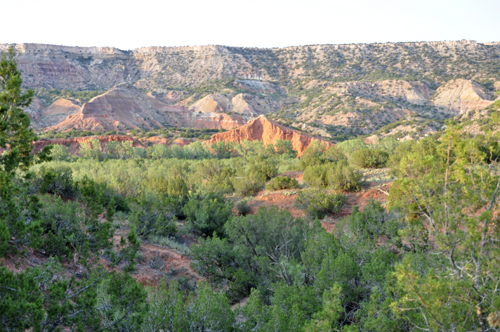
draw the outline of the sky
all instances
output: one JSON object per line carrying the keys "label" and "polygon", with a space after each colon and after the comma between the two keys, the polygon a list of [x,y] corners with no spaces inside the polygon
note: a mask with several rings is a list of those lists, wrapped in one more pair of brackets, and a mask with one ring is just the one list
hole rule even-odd
{"label": "sky", "polygon": [[416,41],[475,40],[479,42],[500,41],[500,0],[416,0],[250,0],[122,0],[118,1],[100,0],[0,0],[1,22],[0,43],[38,43],[74,46],[111,46],[126,50],[147,46],[172,46],[219,45],[247,47],[279,47],[320,44],[374,43]]}

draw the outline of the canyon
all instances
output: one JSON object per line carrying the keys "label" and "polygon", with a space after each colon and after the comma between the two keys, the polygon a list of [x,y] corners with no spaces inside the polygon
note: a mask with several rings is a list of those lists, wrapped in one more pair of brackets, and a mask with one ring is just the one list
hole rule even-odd
{"label": "canyon", "polygon": [[[133,50],[122,50],[111,47],[75,47],[39,44],[0,44],[0,54],[12,47],[22,75],[24,87],[35,89],[36,98],[26,111],[32,118],[32,127],[39,131],[89,130],[94,132],[140,130],[146,131],[169,127],[202,129],[209,128],[232,130],[261,115],[287,127],[332,141],[360,135],[372,135],[389,125],[417,118],[423,123],[435,122],[425,134],[432,132],[446,119],[491,107],[498,99],[495,92],[500,86],[500,43],[478,43],[474,41],[459,41],[367,44],[317,45],[267,49],[230,47],[217,45],[187,47],[146,47]],[[408,128],[404,126],[390,132],[402,137],[417,127]]]}

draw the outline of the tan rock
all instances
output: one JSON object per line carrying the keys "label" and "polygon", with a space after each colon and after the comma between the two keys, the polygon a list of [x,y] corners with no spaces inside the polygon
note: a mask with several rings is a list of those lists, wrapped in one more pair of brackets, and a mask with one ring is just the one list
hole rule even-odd
{"label": "tan rock", "polygon": [[485,108],[493,103],[485,91],[478,85],[468,80],[459,79],[448,82],[436,90],[436,95],[432,100],[433,104],[449,114],[456,115],[462,114],[472,110],[477,110]]}
{"label": "tan rock", "polygon": [[42,114],[43,120],[45,124],[49,126],[54,125],[62,121],[69,115],[78,112],[81,106],[68,99],[60,98],[55,102],[45,109]]}

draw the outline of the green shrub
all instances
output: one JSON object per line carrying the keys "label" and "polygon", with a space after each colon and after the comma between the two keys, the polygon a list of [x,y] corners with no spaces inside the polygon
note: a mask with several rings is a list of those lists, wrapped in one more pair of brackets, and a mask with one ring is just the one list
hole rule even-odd
{"label": "green shrub", "polygon": [[269,190],[293,189],[298,187],[298,181],[287,176],[279,176],[274,178],[266,185],[266,189]]}
{"label": "green shrub", "polygon": [[233,181],[232,182],[234,187],[235,193],[241,196],[252,196],[254,195],[264,188],[264,182],[260,181],[256,179],[241,177],[236,177],[231,180]]}
{"label": "green shrub", "polygon": [[240,214],[240,215],[244,216],[248,214],[250,212],[251,208],[247,200],[242,200],[235,204],[235,206],[236,208]]}
{"label": "green shrub", "polygon": [[308,147],[306,149],[303,154],[300,158],[300,164],[299,162],[300,169],[305,170],[307,167],[324,163],[325,159],[324,154],[327,149],[327,145],[319,141],[315,141]]}
{"label": "green shrub", "polygon": [[156,196],[152,195],[147,195],[133,205],[129,220],[132,223],[136,225],[137,234],[145,238],[153,235],[162,236],[169,236],[175,234],[177,230],[176,227],[176,219],[174,213],[167,209],[168,205]]}
{"label": "green shrub", "polygon": [[269,159],[259,159],[258,157],[256,161],[251,160],[250,164],[250,168],[248,172],[251,176],[255,178],[260,178],[264,182],[269,180],[278,174],[278,168],[276,164]]}
{"label": "green shrub", "polygon": [[188,189],[186,184],[183,178],[178,176],[170,178],[160,177],[154,177],[148,180],[145,184],[146,188],[154,192],[159,194],[166,195],[174,197],[184,196],[188,194]]}
{"label": "green shrub", "polygon": [[232,211],[232,205],[227,202],[221,194],[209,193],[208,195],[196,197],[189,200],[183,208],[184,213],[188,222],[188,228],[192,231],[199,233],[205,236],[212,236],[215,231],[219,234],[223,234],[223,227],[224,225],[231,215]]}
{"label": "green shrub", "polygon": [[299,192],[298,196],[295,202],[296,206],[301,209],[304,209],[309,217],[322,219],[328,214],[339,213],[343,207],[347,202],[347,197],[341,194],[334,194],[323,191],[317,190],[312,190],[310,191],[305,191]]}
{"label": "green shrub", "polygon": [[71,155],[69,152],[69,148],[66,146],[58,144],[55,144],[52,149],[51,154],[52,159],[56,161],[70,161],[71,159]]}
{"label": "green shrub", "polygon": [[367,149],[356,150],[352,155],[352,160],[353,164],[359,167],[364,168],[380,168],[386,166],[387,162],[389,158],[389,154],[383,150],[377,149],[373,150]]}
{"label": "green shrub", "polygon": [[71,197],[76,197],[77,193],[77,189],[73,180],[73,173],[72,169],[68,167],[52,168],[47,168],[42,166],[39,171],[36,178],[33,182],[33,188],[35,192],[43,193],[47,193],[60,196]]}
{"label": "green shrub", "polygon": [[346,163],[348,162],[339,162],[332,167],[328,172],[328,182],[331,188],[338,190],[348,190],[357,191],[361,189],[361,182],[362,174]]}
{"label": "green shrub", "polygon": [[327,187],[329,185],[328,180],[328,176],[329,170],[335,165],[331,163],[327,163],[325,164],[317,164],[308,166],[305,170],[303,176],[304,182],[314,187],[323,188]]}
{"label": "green shrub", "polygon": [[80,227],[80,223],[83,218],[83,211],[78,202],[63,202],[60,197],[44,196],[41,201],[42,205],[40,212],[40,220],[42,220],[41,226],[43,227],[44,233],[42,240],[40,249],[43,249],[48,256],[68,257],[71,253],[72,247],[72,239],[83,236],[82,231]]}

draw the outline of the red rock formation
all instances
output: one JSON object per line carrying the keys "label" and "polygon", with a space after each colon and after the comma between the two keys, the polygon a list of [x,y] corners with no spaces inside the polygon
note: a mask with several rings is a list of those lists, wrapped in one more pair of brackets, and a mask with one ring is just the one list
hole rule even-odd
{"label": "red rock formation", "polygon": [[273,144],[278,140],[291,140],[294,151],[297,151],[297,155],[301,156],[306,148],[311,145],[314,141],[321,141],[332,147],[333,144],[289,128],[267,119],[266,117],[262,115],[254,119],[242,126],[227,132],[215,134],[208,142],[209,144],[222,141],[240,143],[246,140],[250,141],[257,140],[262,141],[265,145],[269,144]]}
{"label": "red rock formation", "polygon": [[41,151],[44,147],[50,144],[55,144],[68,146],[70,154],[77,154],[80,147],[80,143],[87,142],[93,139],[98,139],[100,143],[101,150],[103,150],[107,144],[112,141],[120,142],[124,142],[131,141],[133,147],[146,148],[141,143],[129,136],[119,135],[109,135],[107,136],[79,137],[70,138],[62,139],[54,139],[34,142],[32,152],[37,153]]}

